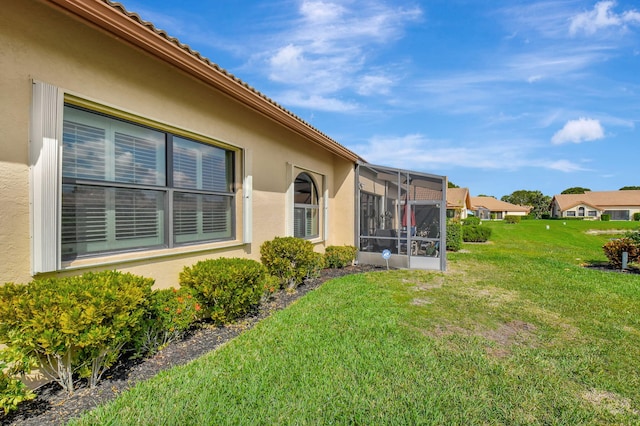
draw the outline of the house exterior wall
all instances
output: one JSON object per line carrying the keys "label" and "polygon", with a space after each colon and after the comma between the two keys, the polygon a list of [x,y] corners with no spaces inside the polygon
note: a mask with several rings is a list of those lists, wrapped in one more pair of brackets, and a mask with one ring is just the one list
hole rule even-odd
{"label": "house exterior wall", "polygon": [[[334,154],[294,132],[254,111],[168,64],[40,2],[26,0],[6,3],[0,10],[0,93],[0,124],[3,130],[0,145],[0,242],[5,252],[0,273],[0,282],[28,282],[31,278],[30,221],[34,214],[30,210],[29,146],[33,81],[40,81],[57,87],[79,98],[231,146],[237,148],[236,173],[235,239],[231,241],[96,257],[67,262],[61,270],[46,275],[78,274],[87,270],[116,269],[155,278],[157,287],[178,286],[178,273],[185,267],[203,259],[223,256],[259,259],[260,244],[277,236],[292,235],[291,188],[295,172],[306,171],[316,180],[320,194],[320,238],[315,239],[316,249],[321,252],[326,245],[354,244],[355,175],[353,162]],[[246,173],[252,176],[250,242],[244,243],[243,197],[248,194],[242,186]]]}
{"label": "house exterior wall", "polygon": [[566,218],[579,217],[583,218],[586,220],[599,220],[602,212],[592,206],[584,205],[577,205],[562,212],[561,213],[561,217],[568,217]]}

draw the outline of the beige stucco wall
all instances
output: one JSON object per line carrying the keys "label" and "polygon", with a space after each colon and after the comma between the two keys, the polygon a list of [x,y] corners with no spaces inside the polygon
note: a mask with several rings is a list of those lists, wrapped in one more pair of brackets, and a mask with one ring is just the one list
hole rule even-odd
{"label": "beige stucco wall", "polygon": [[154,251],[151,260],[142,253],[84,260],[73,264],[71,269],[63,272],[76,274],[88,269],[114,268],[154,278],[158,287],[176,286],[179,270],[202,259],[220,256],[239,256],[259,259],[259,246],[263,241],[285,235],[286,193],[289,182],[288,170],[292,167],[310,171],[325,177],[328,194],[328,234],[326,240],[315,240],[317,251],[331,244],[354,244],[354,165],[219,93],[203,83],[152,57],[35,0],[22,0],[5,4],[0,11],[0,125],[3,130],[0,134],[0,246],[5,250],[0,268],[0,283],[9,281],[26,282],[30,280],[30,238],[28,145],[32,80],[46,82],[88,100],[230,144],[252,153],[253,199],[252,244],[242,244],[242,224],[241,191],[238,197],[236,242],[194,248],[206,251]]}

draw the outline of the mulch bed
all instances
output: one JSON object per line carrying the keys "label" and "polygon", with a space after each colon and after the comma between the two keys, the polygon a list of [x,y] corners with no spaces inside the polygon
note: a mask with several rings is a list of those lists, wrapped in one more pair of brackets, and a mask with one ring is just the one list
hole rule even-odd
{"label": "mulch bed", "polygon": [[618,268],[616,268],[605,262],[594,262],[596,263],[586,264],[584,267],[588,269],[598,270],[608,272],[618,273],[633,274],[640,274],[640,268],[633,266],[628,267],[628,268],[623,270]]}
{"label": "mulch bed", "polygon": [[113,399],[139,382],[151,378],[161,371],[187,363],[213,350],[253,326],[273,312],[284,308],[307,293],[317,288],[327,280],[345,275],[380,270],[384,268],[368,265],[357,265],[339,269],[324,269],[319,278],[306,281],[292,293],[282,290],[274,294],[268,302],[263,304],[250,316],[236,323],[225,326],[206,325],[195,330],[180,341],[172,343],[152,357],[140,360],[122,360],[104,374],[103,378],[94,389],[88,389],[82,381],[78,386],[74,394],[70,396],[56,383],[52,382],[36,390],[37,396],[35,400],[21,404],[18,409],[6,416],[0,413],[0,425],[62,425],[90,410]]}

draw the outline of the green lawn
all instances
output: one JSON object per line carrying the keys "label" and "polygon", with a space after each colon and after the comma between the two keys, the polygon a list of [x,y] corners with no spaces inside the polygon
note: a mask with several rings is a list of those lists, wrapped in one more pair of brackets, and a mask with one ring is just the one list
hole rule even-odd
{"label": "green lawn", "polygon": [[127,392],[111,403],[90,413],[74,424],[222,425],[227,424],[445,424],[449,425],[538,424],[640,424],[640,276],[584,269],[581,263],[606,260],[600,246],[614,235],[588,235],[587,229],[638,228],[638,223],[559,221],[524,221],[520,224],[484,223],[494,229],[491,244],[464,244],[464,252],[449,255],[448,272],[388,271],[345,277],[327,283],[285,310],[279,312],[216,351],[185,366],[167,371]]}

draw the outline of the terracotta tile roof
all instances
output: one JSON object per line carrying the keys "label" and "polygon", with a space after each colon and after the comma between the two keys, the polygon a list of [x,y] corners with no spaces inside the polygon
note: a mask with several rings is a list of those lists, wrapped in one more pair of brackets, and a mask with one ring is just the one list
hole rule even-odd
{"label": "terracotta tile roof", "polygon": [[524,212],[528,213],[532,208],[528,206],[523,206],[517,205],[502,201],[492,197],[471,197],[472,208],[477,209],[483,207],[491,211],[516,212]]}
{"label": "terracotta tile roof", "polygon": [[169,35],[163,30],[156,28],[151,22],[143,20],[138,14],[127,11],[123,4],[107,0],[45,0],[50,3],[94,25],[121,40],[130,43],[154,56],[179,68],[254,110],[320,145],[334,153],[355,162],[364,161],[361,157],[283,107],[268,97],[181,42],[176,38]]}
{"label": "terracotta tile roof", "polygon": [[640,190],[628,190],[624,191],[599,191],[587,192],[583,194],[560,194],[553,196],[560,210],[564,211],[581,204],[590,206],[600,210],[604,210],[608,207],[635,207],[640,206]]}
{"label": "terracotta tile roof", "polygon": [[447,208],[471,208],[471,202],[468,188],[447,188]]}

